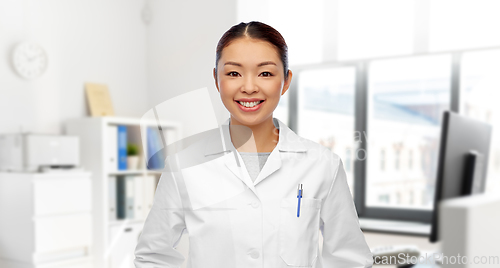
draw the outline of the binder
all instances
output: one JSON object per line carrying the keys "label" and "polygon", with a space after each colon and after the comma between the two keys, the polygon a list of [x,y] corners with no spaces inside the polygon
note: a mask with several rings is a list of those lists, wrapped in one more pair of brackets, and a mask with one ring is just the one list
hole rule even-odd
{"label": "binder", "polygon": [[144,178],[144,203],[143,207],[144,207],[143,211],[144,215],[144,219],[146,219],[149,213],[152,208],[154,199],[154,195],[156,190],[156,177],[153,175],[146,175]]}
{"label": "binder", "polygon": [[164,168],[164,161],[165,157],[162,149],[164,149],[162,141],[160,135],[159,130],[152,129],[151,127],[147,127],[147,146],[148,157],[147,161],[148,165],[148,169],[152,170],[156,169],[160,169]]}
{"label": "binder", "polygon": [[118,148],[118,169],[121,170],[126,170],[127,168],[127,127],[125,126],[121,125],[117,126],[118,133],[117,131],[118,138],[117,136],[118,142],[117,144]]}
{"label": "binder", "polygon": [[156,132],[149,127],[147,127],[147,134],[146,132],[147,140],[147,157],[146,161],[148,170],[149,169],[155,169],[157,165],[156,160],[155,154],[157,151],[154,140],[154,132]]}
{"label": "binder", "polygon": [[109,152],[109,161],[108,170],[111,172],[116,171],[118,168],[118,138],[118,130],[116,125],[112,125],[108,126],[107,131],[109,142],[108,146]]}
{"label": "binder", "polygon": [[134,176],[130,175],[121,175],[117,177],[117,219],[134,219]]}
{"label": "binder", "polygon": [[135,200],[134,196],[135,192],[135,176],[131,175],[127,175],[125,176],[126,186],[126,218],[129,219],[134,219],[135,205]]}
{"label": "binder", "polygon": [[109,221],[113,221],[117,219],[117,179],[114,175],[109,178]]}
{"label": "binder", "polygon": [[134,188],[134,213],[135,219],[140,220],[142,220],[144,215],[143,211],[144,209],[144,181],[144,177],[142,176],[135,176]]}
{"label": "binder", "polygon": [[124,176],[117,176],[116,178],[116,182],[117,192],[116,190],[117,198],[117,219],[125,219],[126,214],[125,213],[125,187],[126,185]]}

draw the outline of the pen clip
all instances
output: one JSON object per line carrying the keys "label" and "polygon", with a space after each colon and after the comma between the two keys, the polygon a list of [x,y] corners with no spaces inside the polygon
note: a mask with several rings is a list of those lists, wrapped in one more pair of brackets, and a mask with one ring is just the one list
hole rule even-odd
{"label": "pen clip", "polygon": [[303,193],[302,184],[298,184],[297,195],[298,198],[299,196],[302,197]]}

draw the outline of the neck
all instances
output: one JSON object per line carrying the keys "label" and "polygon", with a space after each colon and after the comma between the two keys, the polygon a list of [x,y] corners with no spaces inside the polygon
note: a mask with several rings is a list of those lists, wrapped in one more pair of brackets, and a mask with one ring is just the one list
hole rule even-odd
{"label": "neck", "polygon": [[230,130],[231,140],[236,149],[240,152],[269,152],[273,151],[277,144],[279,139],[279,130],[274,125],[272,116],[258,124],[252,125],[245,125],[238,121],[231,115],[230,122]]}

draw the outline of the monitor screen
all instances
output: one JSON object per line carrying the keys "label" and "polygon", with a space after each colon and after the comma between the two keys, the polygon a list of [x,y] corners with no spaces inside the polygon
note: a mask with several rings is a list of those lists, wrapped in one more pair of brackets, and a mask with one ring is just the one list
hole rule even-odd
{"label": "monitor screen", "polygon": [[438,231],[438,212],[439,202],[442,200],[465,195],[484,192],[491,135],[491,125],[477,120],[462,116],[450,111],[445,111],[443,115],[438,163],[435,192],[434,207],[431,232],[430,237],[430,241],[435,242],[439,240]]}

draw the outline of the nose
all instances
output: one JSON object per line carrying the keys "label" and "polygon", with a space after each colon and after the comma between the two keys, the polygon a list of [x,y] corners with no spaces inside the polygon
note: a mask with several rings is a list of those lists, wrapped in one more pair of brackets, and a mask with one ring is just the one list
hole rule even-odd
{"label": "nose", "polygon": [[258,85],[257,84],[253,77],[249,76],[245,78],[244,83],[241,88],[241,91],[247,93],[247,94],[251,94],[259,91]]}

